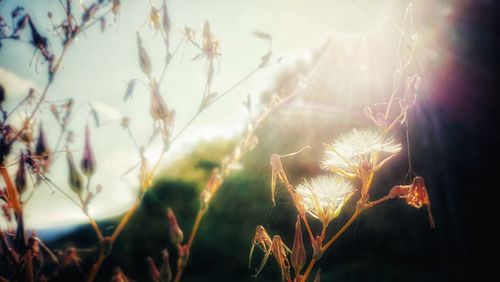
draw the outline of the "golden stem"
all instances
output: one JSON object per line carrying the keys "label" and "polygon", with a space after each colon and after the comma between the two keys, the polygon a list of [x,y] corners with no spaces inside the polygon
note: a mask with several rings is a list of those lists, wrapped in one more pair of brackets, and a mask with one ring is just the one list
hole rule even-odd
{"label": "golden stem", "polygon": [[123,230],[136,210],[139,207],[142,197],[138,197],[135,201],[134,203],[129,209],[125,215],[120,222],[118,226],[113,233],[111,237],[111,243],[113,243],[117,238]]}
{"label": "golden stem", "polygon": [[97,274],[105,258],[104,252],[102,248],[101,249],[98,259],[94,265],[93,265],[91,270],[87,279],[87,282],[91,282],[95,280]]}
{"label": "golden stem", "polygon": [[6,187],[6,192],[8,199],[9,203],[11,204],[13,209],[15,210],[17,215],[20,215],[22,211],[22,207],[20,202],[19,199],[17,190],[12,181],[5,166],[1,166],[0,168],[0,172],[5,181]]}
{"label": "golden stem", "polygon": [[306,270],[306,271],[302,277],[302,282],[305,282],[307,278],[311,272],[317,260],[313,258],[312,258]]}
{"label": "golden stem", "polygon": [[[206,211],[206,209],[202,209],[200,208],[196,216],[192,231],[191,231],[188,242],[186,245],[186,248],[185,253],[189,255],[191,247],[198,230],[200,224],[203,218]],[[175,282],[179,282],[182,276],[184,268],[182,265],[184,264],[183,258],[179,258],[178,262],[177,263],[177,272],[174,280]]]}

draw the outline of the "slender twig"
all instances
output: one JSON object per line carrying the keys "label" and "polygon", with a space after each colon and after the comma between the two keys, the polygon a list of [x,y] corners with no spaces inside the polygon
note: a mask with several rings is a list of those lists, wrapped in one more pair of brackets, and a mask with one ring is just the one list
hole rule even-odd
{"label": "slender twig", "polygon": [[[188,242],[186,245],[187,250],[190,251],[192,245],[200,224],[206,211],[206,209],[199,209],[194,222],[192,230],[189,237]],[[180,264],[179,262],[176,275],[174,280],[175,282],[179,282],[182,276],[184,268],[186,267],[182,267],[182,260]]]}

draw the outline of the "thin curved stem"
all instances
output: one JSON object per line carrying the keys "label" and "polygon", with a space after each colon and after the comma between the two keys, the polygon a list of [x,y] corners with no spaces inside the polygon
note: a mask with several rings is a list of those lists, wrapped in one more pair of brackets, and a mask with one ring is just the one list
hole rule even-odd
{"label": "thin curved stem", "polygon": [[302,280],[301,281],[305,282],[307,278],[311,272],[314,266],[317,261],[315,258],[312,258],[306,270],[306,271],[302,277]]}
{"label": "thin curved stem", "polygon": [[[189,237],[188,242],[186,245],[187,253],[189,254],[191,248],[195,237],[197,233],[200,224],[203,218],[206,211],[207,210],[200,209],[197,214],[193,226],[192,230]],[[176,275],[174,279],[175,282],[179,282],[182,276],[185,267],[181,266],[184,264],[183,258],[179,258],[177,265],[177,271]]]}
{"label": "thin curved stem", "polygon": [[[138,197],[134,203],[129,209],[125,215],[121,220],[118,226],[113,233],[111,237],[107,237],[109,241],[107,243],[110,247],[113,244],[125,227],[140,204],[142,197]],[[86,281],[90,282],[94,281],[97,274],[101,266],[107,255],[104,252],[103,244],[105,240],[99,242],[101,243],[98,260],[93,265]]]}
{"label": "thin curved stem", "polygon": [[89,281],[94,281],[99,270],[101,266],[104,261],[105,257],[103,249],[101,247],[101,250],[99,254],[99,256],[95,264],[93,265],[88,277],[86,281],[91,282]]}

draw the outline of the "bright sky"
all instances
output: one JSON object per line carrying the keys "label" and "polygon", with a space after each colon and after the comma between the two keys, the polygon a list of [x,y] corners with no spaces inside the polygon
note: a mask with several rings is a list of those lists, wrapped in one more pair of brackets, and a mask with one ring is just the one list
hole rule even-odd
{"label": "bright sky", "polygon": [[[280,65],[260,72],[235,91],[212,106],[187,130],[173,147],[166,160],[181,156],[184,150],[202,138],[231,135],[243,128],[247,115],[242,103],[247,94],[253,95],[256,102],[259,93],[269,85],[281,67],[291,64],[299,58],[307,57],[308,52],[317,47],[330,35],[335,39],[364,35],[400,21],[403,11],[400,5],[389,7],[394,1],[273,0],[236,1],[232,0],[169,0],[170,17],[176,27],[190,26],[199,33],[203,22],[208,20],[221,43],[223,56],[220,62],[220,69],[215,78],[214,91],[222,91],[231,86],[255,67],[267,49],[267,43],[255,38],[251,32],[258,29],[273,35],[273,54],[284,59]],[[92,180],[94,185],[102,183],[104,190],[92,203],[90,211],[96,218],[105,218],[123,212],[136,196],[137,172],[121,178],[122,173],[139,160],[131,140],[120,126],[119,120],[123,115],[132,118],[131,128],[140,143],[145,143],[151,133],[152,125],[149,109],[149,93],[139,84],[131,100],[123,101],[127,81],[132,78],[144,78],[138,65],[135,31],[147,20],[150,9],[149,1],[124,1],[119,22],[109,27],[105,33],[100,33],[98,25],[79,37],[65,58],[63,69],[58,73],[48,95],[48,101],[71,98],[76,100],[76,111],[70,127],[75,131],[74,156],[79,161],[83,144],[84,127],[87,122],[91,126],[93,147],[97,158],[98,171]],[[161,92],[169,107],[176,110],[175,130],[179,130],[195,112],[201,98],[205,79],[205,61],[190,61],[197,53],[194,48],[184,45],[169,67]],[[4,108],[10,109],[26,94],[28,88],[34,86],[40,90],[45,86],[46,78],[42,73],[37,74],[33,66],[29,66],[32,50],[27,44],[5,42],[0,54],[0,82],[8,91],[8,100]],[[41,185],[24,209],[27,225],[32,228],[44,228],[86,222],[82,212],[60,193],[45,185]],[[0,3],[0,12],[5,19],[15,5],[24,5],[37,24],[48,28],[47,11],[51,11],[56,15],[61,8],[58,1],[13,1],[5,0]],[[154,73],[158,77],[161,72],[164,50],[160,34],[155,35],[147,26],[140,30],[144,44],[153,61]],[[49,136],[49,144],[55,144],[60,130],[46,105],[37,121],[42,121]],[[60,157],[51,169],[50,178],[68,192],[65,157]],[[100,113],[103,124],[99,129],[95,127],[87,103],[92,103]],[[149,149],[146,155],[154,159],[161,147],[159,143]],[[179,31],[173,31],[172,45],[176,46],[180,36]]]}

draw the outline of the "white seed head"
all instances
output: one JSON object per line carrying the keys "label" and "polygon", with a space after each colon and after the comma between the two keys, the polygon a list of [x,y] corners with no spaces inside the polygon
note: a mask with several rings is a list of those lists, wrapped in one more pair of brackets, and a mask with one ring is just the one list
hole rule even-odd
{"label": "white seed head", "polygon": [[316,218],[325,223],[329,222],[338,216],[344,203],[346,202],[355,190],[353,186],[350,182],[339,176],[335,175],[322,175],[307,181],[305,181],[296,187],[296,191],[300,198],[300,200],[306,211]]}
{"label": "white seed head", "polygon": [[357,173],[358,168],[362,167],[364,161],[372,162],[374,153],[382,153],[393,154],[401,151],[401,144],[392,138],[385,138],[384,135],[375,129],[352,129],[351,131],[343,134],[336,139],[333,143],[328,145],[326,150],[324,159],[320,165],[325,169],[336,171],[335,167],[350,173]]}

